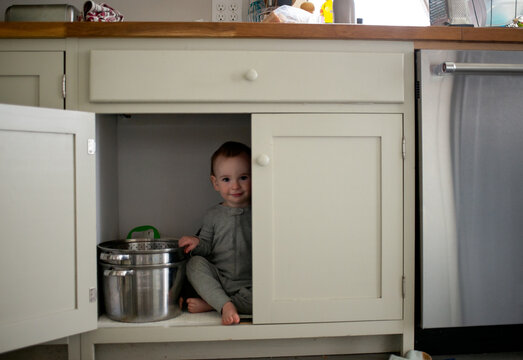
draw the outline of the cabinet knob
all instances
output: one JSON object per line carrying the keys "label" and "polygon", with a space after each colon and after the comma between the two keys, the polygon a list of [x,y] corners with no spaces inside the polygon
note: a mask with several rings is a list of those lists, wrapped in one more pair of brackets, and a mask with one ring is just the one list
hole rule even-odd
{"label": "cabinet knob", "polygon": [[254,81],[258,78],[258,74],[256,70],[254,69],[249,69],[245,74],[245,78],[250,81]]}
{"label": "cabinet knob", "polygon": [[266,166],[269,164],[270,160],[269,156],[265,154],[260,154],[256,159],[256,163],[261,166]]}

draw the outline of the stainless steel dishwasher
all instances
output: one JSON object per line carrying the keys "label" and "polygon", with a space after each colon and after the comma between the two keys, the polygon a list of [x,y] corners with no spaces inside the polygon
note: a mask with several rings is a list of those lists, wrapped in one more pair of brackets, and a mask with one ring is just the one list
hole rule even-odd
{"label": "stainless steel dishwasher", "polygon": [[444,51],[426,50],[417,53],[417,78],[419,82],[420,216],[421,251],[421,306],[422,328],[516,324],[523,324],[523,52],[497,51]]}

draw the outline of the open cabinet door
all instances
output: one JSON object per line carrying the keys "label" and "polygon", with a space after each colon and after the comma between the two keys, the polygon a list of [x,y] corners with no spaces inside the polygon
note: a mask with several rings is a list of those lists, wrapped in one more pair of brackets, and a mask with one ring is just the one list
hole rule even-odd
{"label": "open cabinet door", "polygon": [[94,114],[0,104],[0,292],[0,353],[94,329],[97,325],[96,272],[96,232],[95,155],[88,153],[88,139],[94,139],[95,131]]}

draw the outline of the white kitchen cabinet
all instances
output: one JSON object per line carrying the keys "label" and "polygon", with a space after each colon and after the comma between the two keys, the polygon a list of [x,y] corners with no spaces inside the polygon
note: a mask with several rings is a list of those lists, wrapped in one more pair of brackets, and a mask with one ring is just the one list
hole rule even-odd
{"label": "white kitchen cabinet", "polygon": [[[122,324],[100,318],[97,329],[80,334],[78,352],[83,359],[103,358],[104,349],[133,342],[137,351],[162,342],[160,350],[172,346],[185,358],[201,358],[203,354],[193,351],[195,340],[204,350],[223,357],[272,356],[409,350],[413,347],[414,277],[414,169],[413,52],[411,43],[343,41],[293,41],[238,39],[80,39],[67,41],[67,59],[73,99],[67,105],[74,109],[102,113],[98,120],[98,190],[100,203],[97,209],[98,227],[86,242],[93,253],[97,242],[126,231],[135,218],[126,212],[133,203],[146,207],[148,199],[159,198],[159,189],[168,187],[173,178],[180,179],[182,171],[167,177],[156,172],[174,155],[184,165],[197,154],[208,153],[208,144],[193,148],[187,143],[214,137],[211,125],[244,123],[238,137],[250,126],[253,155],[253,245],[254,309],[253,322],[225,328],[216,322],[182,324],[176,319],[165,324]],[[130,197],[133,170],[153,181],[145,196]],[[162,194],[162,202],[182,202],[191,194],[184,188]],[[88,277],[96,276],[96,260],[92,259]],[[178,141],[176,147],[166,146],[172,133]],[[170,229],[167,218],[155,226]],[[249,69],[256,69],[257,77],[249,78]],[[134,154],[141,160],[130,167]],[[237,347],[230,347],[228,340],[233,340]],[[226,63],[216,67],[217,59]],[[84,193],[94,195],[94,188]]]}
{"label": "white kitchen cabinet", "polygon": [[403,162],[402,154],[403,118],[401,114],[254,114],[253,118],[253,190],[254,318],[255,323],[293,323],[386,320],[400,320],[403,316],[402,282],[403,278]]}
{"label": "white kitchen cabinet", "polygon": [[0,51],[0,103],[35,106],[64,109],[64,94],[63,89],[64,85],[64,51]]}
{"label": "white kitchen cabinet", "polygon": [[94,268],[96,253],[94,245],[96,223],[95,218],[95,158],[88,151],[89,139],[94,139],[94,114],[9,105],[0,105],[0,197],[2,201],[0,212],[0,227],[2,231],[2,250],[0,254],[0,285],[3,290],[0,299],[0,353],[14,349],[87,331],[96,328],[97,305],[96,300],[96,273]]}

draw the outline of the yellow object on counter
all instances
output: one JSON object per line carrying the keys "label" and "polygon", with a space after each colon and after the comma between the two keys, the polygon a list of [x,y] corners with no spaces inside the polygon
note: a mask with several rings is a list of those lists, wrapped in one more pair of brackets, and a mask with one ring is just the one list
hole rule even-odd
{"label": "yellow object on counter", "polygon": [[334,18],[333,13],[333,1],[331,0],[327,0],[322,6],[320,10],[320,14],[323,16],[325,24],[326,23],[333,23]]}

